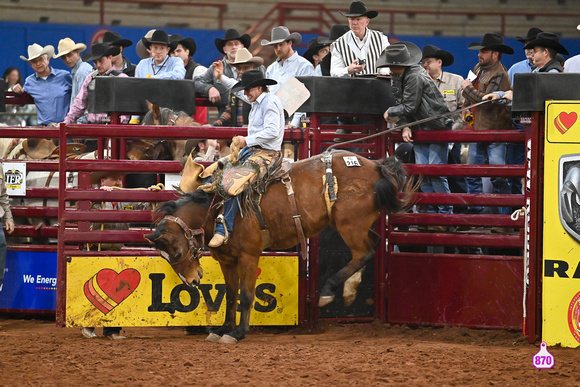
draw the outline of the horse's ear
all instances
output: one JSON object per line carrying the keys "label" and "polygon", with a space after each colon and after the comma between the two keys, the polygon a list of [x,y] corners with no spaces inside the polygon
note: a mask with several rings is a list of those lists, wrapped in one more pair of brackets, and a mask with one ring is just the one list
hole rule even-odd
{"label": "horse's ear", "polygon": [[147,100],[146,101],[146,102],[148,110],[152,110],[153,106],[153,104]]}

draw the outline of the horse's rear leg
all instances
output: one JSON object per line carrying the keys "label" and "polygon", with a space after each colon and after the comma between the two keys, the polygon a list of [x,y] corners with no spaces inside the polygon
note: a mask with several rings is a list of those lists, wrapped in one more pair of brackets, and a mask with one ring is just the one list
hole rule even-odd
{"label": "horse's rear leg", "polygon": [[236,320],[237,306],[239,282],[238,270],[236,265],[227,265],[220,262],[221,269],[224,276],[226,287],[226,312],[224,324],[217,328],[212,329],[206,339],[206,341],[217,342],[221,339],[223,335],[234,330],[236,326]]}
{"label": "horse's rear leg", "polygon": [[[354,233],[341,232],[341,235],[351,250],[352,254],[352,260],[343,268],[327,280],[323,288],[320,293],[319,302],[319,308],[327,305],[334,300],[337,289],[356,273],[362,270],[370,260],[374,257],[375,253],[374,248],[380,239],[377,233],[370,229],[365,237]],[[355,293],[350,295],[349,299],[345,299],[345,303],[348,302],[347,306],[351,304],[356,297],[356,289],[357,283],[354,289],[350,291]]]}

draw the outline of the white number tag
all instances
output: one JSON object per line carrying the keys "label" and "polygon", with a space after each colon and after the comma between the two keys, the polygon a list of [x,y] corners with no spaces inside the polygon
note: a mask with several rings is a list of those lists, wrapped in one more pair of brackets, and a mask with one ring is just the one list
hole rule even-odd
{"label": "white number tag", "polygon": [[343,158],[347,167],[359,167],[361,166],[356,156],[344,156]]}

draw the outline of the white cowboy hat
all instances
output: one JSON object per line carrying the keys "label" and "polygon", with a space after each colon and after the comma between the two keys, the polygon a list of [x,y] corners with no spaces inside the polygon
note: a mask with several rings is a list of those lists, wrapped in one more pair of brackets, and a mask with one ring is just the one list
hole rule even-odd
{"label": "white cowboy hat", "polygon": [[53,56],[55,59],[67,54],[76,50],[80,50],[80,52],[84,51],[87,48],[85,44],[80,43],[76,43],[71,39],[67,37],[68,38],[61,39],[59,42],[58,49],[58,53]]}
{"label": "white cowboy hat", "polygon": [[228,61],[231,65],[244,64],[249,63],[254,64],[257,68],[263,64],[263,59],[260,57],[254,56],[245,48],[240,48],[236,53],[234,61]]}
{"label": "white cowboy hat", "polygon": [[54,48],[52,45],[48,45],[43,48],[43,47],[38,44],[34,43],[34,44],[28,46],[28,58],[25,57],[21,55],[20,57],[22,60],[29,61],[37,58],[40,56],[45,54],[51,57],[54,55]]}
{"label": "white cowboy hat", "polygon": [[295,45],[300,43],[302,38],[300,34],[296,32],[290,33],[288,28],[284,26],[279,26],[273,28],[271,32],[271,42],[264,39],[260,42],[262,46],[271,45],[291,40],[293,43]]}

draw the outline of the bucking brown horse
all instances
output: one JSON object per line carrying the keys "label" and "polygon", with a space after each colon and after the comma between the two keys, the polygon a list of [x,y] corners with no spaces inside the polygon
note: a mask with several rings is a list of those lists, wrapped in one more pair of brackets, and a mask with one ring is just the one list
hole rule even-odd
{"label": "bucking brown horse", "polygon": [[[307,238],[315,236],[329,225],[338,231],[352,252],[352,260],[326,282],[321,292],[321,305],[331,302],[339,286],[372,259],[379,237],[371,228],[383,209],[394,212],[402,211],[409,206],[413,189],[401,164],[394,157],[373,161],[346,151],[331,151],[333,173],[336,178],[337,199],[332,207],[327,207],[323,177],[327,173],[322,154],[292,164],[291,176],[298,214],[293,213],[286,185],[279,181],[269,185],[259,204],[270,239],[269,247],[275,251],[290,248],[300,243],[299,231],[296,227],[294,217],[299,214],[304,234]],[[216,205],[222,199],[198,190],[159,206],[153,217],[158,223],[154,233],[146,235],[187,285],[194,286],[199,285],[203,272],[199,262],[205,243],[211,239],[214,231],[214,221],[219,212]],[[213,257],[219,261],[226,283],[226,315],[224,324],[210,333],[206,340],[227,343],[235,343],[244,338],[249,331],[250,313],[253,306],[259,258],[265,243],[257,216],[251,211],[236,217],[234,229],[227,243],[215,249],[210,249]],[[240,322],[236,328],[236,315],[239,300],[241,313]]]}

